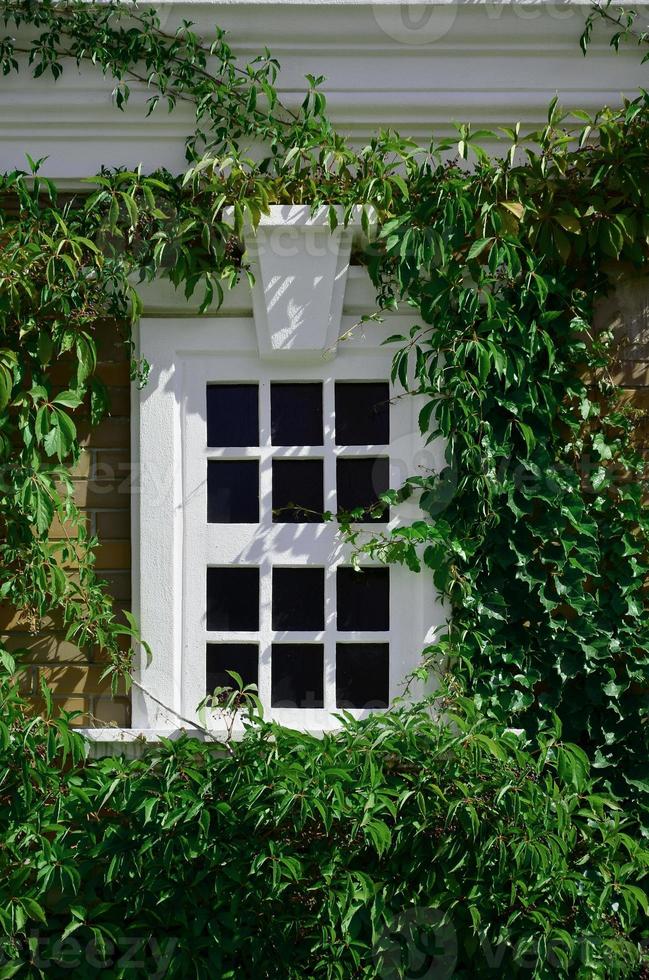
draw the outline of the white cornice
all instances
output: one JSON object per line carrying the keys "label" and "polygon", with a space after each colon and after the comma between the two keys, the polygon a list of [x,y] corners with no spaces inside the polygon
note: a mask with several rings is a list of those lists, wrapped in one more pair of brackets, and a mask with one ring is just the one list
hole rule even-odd
{"label": "white cornice", "polygon": [[[627,48],[617,57],[607,46],[608,32],[600,31],[587,58],[581,56],[578,41],[586,14],[587,0],[564,5],[522,0],[512,3],[454,2],[414,6],[380,1],[370,4],[346,0],[324,4],[299,0],[207,3],[190,0],[162,0],[157,3],[164,27],[171,29],[181,18],[190,18],[205,32],[216,23],[229,30],[232,45],[245,59],[268,45],[283,67],[279,89],[288,105],[301,99],[306,72],[326,75],[325,91],[333,121],[359,141],[388,125],[421,142],[452,131],[452,122],[467,121],[486,128],[519,121],[531,128],[544,120],[548,101],[558,92],[563,105],[594,111],[605,104],[619,104],[623,94],[631,96],[648,80],[636,48]],[[192,130],[192,113],[183,105],[170,115],[160,108],[145,121],[143,107],[147,92],[134,85],[129,109],[122,113],[111,104],[111,81],[92,69],[70,66],[55,85],[51,79],[32,79],[28,70],[0,79],[0,123],[2,127],[0,169],[25,166],[25,154],[49,157],[44,169],[53,176],[73,182],[105,166],[143,164],[147,171],[161,165],[178,172],[184,169],[184,137]]]}

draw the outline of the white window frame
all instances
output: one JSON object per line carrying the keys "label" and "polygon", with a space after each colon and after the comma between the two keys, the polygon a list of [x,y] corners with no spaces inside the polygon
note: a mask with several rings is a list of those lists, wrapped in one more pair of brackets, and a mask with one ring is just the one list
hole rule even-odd
{"label": "white window frame", "polygon": [[[139,663],[133,697],[133,725],[139,729],[171,729],[199,720],[195,708],[205,696],[206,642],[258,642],[260,646],[259,693],[267,717],[289,726],[317,733],[338,727],[334,673],[336,642],[388,642],[390,647],[389,702],[403,693],[403,682],[420,661],[421,653],[445,625],[445,611],[425,570],[418,575],[399,565],[390,566],[390,630],[386,633],[337,633],[335,627],[335,566],[350,563],[352,549],[342,541],[336,522],[316,524],[271,523],[271,475],[272,457],[324,458],[325,509],[336,512],[335,471],[337,456],[390,455],[390,485],[397,488],[406,476],[442,462],[440,445],[424,446],[416,423],[421,402],[391,385],[390,446],[335,447],[331,431],[335,380],[388,381],[395,345],[382,345],[385,336],[409,328],[412,318],[392,315],[386,326],[371,324],[353,330],[349,339],[340,344],[335,359],[306,362],[264,361],[259,356],[254,320],[247,311],[224,315],[206,318],[146,317],[140,322],[140,352],[152,366],[148,384],[139,395],[137,430],[140,456],[140,506],[135,526],[139,540],[136,591],[143,636],[154,652],[151,664]],[[260,632],[211,634],[205,629],[206,567],[240,562],[260,566]],[[325,567],[325,631],[318,633],[272,633],[270,617],[270,570],[272,565],[285,566],[310,563]],[[268,388],[270,381],[323,381],[325,447],[271,447]],[[325,665],[324,708],[270,708],[270,643],[274,642],[323,642]],[[260,387],[260,448],[208,449],[206,431],[206,389],[209,382],[257,382]],[[260,458],[260,525],[206,523],[206,460],[219,458]],[[359,525],[371,535],[422,516],[414,502],[391,508],[391,522]],[[347,285],[348,309],[341,318],[343,336],[358,320],[353,300],[359,297],[358,277]],[[350,709],[352,716],[365,717],[370,709]],[[359,291],[371,300],[369,281]],[[220,722],[216,714],[207,721],[217,730]],[[417,684],[409,693],[422,693]]]}

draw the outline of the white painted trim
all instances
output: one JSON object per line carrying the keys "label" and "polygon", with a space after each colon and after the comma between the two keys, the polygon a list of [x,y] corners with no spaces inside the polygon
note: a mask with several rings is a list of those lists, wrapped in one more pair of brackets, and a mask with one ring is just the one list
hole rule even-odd
{"label": "white painted trim", "polygon": [[92,758],[100,758],[106,756],[122,755],[128,758],[137,758],[144,754],[146,748],[159,743],[162,738],[176,741],[185,736],[193,737],[203,741],[205,738],[203,730],[189,728],[161,728],[157,729],[117,728],[81,728],[77,729],[87,741],[87,757]]}
{"label": "white painted trim", "polygon": [[[131,476],[129,483],[131,494],[130,519],[130,534],[132,545],[137,542],[139,546],[131,548],[131,611],[138,623],[140,618],[140,552],[139,548],[140,534],[141,455],[140,448],[140,395],[136,383],[131,381],[130,400],[130,437],[131,449],[130,454]],[[140,336],[139,322],[133,325],[132,330],[133,352],[134,356],[139,357],[140,351]]]}
{"label": "white painted trim", "polygon": [[[248,315],[193,318],[144,318],[141,323],[141,351],[152,366],[150,384],[141,395],[142,494],[141,499],[141,617],[143,636],[154,648],[154,663],[138,673],[137,679],[154,697],[134,693],[134,726],[145,728],[163,728],[196,718],[195,709],[204,694],[204,655],[208,634],[196,624],[204,613],[204,567],[243,559],[256,565],[265,558],[258,550],[261,542],[291,564],[297,560],[286,547],[291,528],[299,529],[309,556],[325,567],[341,562],[347,554],[335,540],[335,525],[269,525],[262,539],[248,525],[228,526],[205,524],[204,459],[218,455],[218,450],[205,450],[204,411],[200,409],[207,381],[258,379],[261,384],[284,378],[305,381],[330,377],[387,378],[394,346],[380,346],[384,336],[411,327],[411,315],[392,315],[386,325],[366,324],[353,331],[334,362],[266,365],[258,359],[254,320]],[[397,697],[401,678],[418,664],[422,648],[445,623],[444,607],[436,601],[430,577],[392,566],[391,697]],[[423,449],[417,429],[415,399],[402,399],[393,415],[392,472],[391,485],[396,486],[423,461],[417,454],[428,452],[431,469],[442,463],[441,445]],[[330,690],[326,709],[275,709],[266,713],[275,720],[314,732],[336,727]],[[374,295],[365,273],[357,269],[348,288],[352,307],[361,291]],[[390,526],[420,516],[414,504],[400,506]],[[183,572],[190,560],[199,572],[183,590]],[[344,311],[341,330],[351,330],[357,317]],[[262,672],[259,689],[267,702],[267,681]],[[393,654],[396,650],[410,651],[400,662]],[[358,709],[350,713],[362,718],[368,712]],[[270,460],[269,449],[257,452]],[[159,702],[170,706],[171,711],[162,711]],[[215,547],[220,549],[218,561],[214,561]],[[350,634],[338,640],[354,640]]]}

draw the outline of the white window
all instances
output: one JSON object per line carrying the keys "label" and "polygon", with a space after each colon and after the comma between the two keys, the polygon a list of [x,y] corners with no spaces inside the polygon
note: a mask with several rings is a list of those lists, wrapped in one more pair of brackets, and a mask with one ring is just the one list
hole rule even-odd
{"label": "white window", "polygon": [[[291,726],[318,732],[333,727],[341,709],[361,717],[373,710],[385,710],[403,691],[404,678],[417,666],[424,646],[444,619],[427,574],[361,560],[362,571],[352,569],[352,548],[343,542],[336,520],[323,520],[323,513],[363,509],[357,525],[365,535],[380,533],[418,515],[416,505],[368,512],[382,491],[399,486],[405,476],[431,465],[433,453],[423,449],[417,426],[418,400],[404,396],[389,382],[393,347],[380,345],[388,330],[372,324],[339,345],[335,358],[261,359],[253,317],[224,315],[212,318],[150,318],[141,322],[141,350],[152,366],[150,382],[141,394],[139,428],[141,469],[139,597],[143,634],[154,650],[153,662],[137,675],[149,695],[134,691],[134,725],[143,728],[176,728],[182,719],[196,719],[196,707],[214,687],[231,682],[225,671],[232,669],[257,686],[266,716]],[[357,317],[344,315],[341,330],[348,329]],[[350,289],[359,293],[358,276]]]}

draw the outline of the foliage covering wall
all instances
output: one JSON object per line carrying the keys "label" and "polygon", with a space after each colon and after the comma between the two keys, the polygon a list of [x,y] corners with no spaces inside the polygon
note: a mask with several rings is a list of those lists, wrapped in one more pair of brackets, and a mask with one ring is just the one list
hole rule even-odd
{"label": "foliage covering wall", "polygon": [[[91,179],[91,195],[65,202],[39,171],[5,174],[0,285],[1,596],[34,624],[56,612],[70,641],[101,651],[114,684],[128,683],[138,624],[115,609],[95,567],[96,547],[71,494],[70,469],[79,460],[79,417],[98,425],[110,407],[97,371],[96,324],[134,322],[142,309],[133,281],[163,275],[208,306],[248,271],[241,235],[244,220],[256,221],[269,203],[291,201],[373,207],[380,230],[361,255],[377,288],[379,310],[402,303],[412,309],[413,326],[394,362],[394,375],[406,390],[428,398],[420,418],[422,438],[445,437],[448,463],[440,474],[417,474],[385,496],[388,503],[416,493],[423,515],[413,525],[368,540],[350,514],[341,529],[361,551],[433,576],[452,612],[448,633],[435,650],[447,654],[452,687],[469,699],[462,711],[492,719],[464,742],[420,712],[351,729],[324,745],[261,725],[223,760],[191,743],[131,765],[113,760],[66,770],[63,757],[81,749],[62,721],[26,721],[10,681],[16,669],[5,649],[3,690],[9,721],[4,733],[7,849],[0,865],[12,908],[1,920],[17,973],[29,953],[28,920],[40,921],[55,936],[110,934],[127,913],[147,937],[191,930],[192,947],[177,953],[178,973],[209,947],[219,970],[253,970],[277,963],[330,976],[370,975],[384,905],[451,912],[462,943],[458,969],[483,969],[474,942],[507,934],[536,949],[535,976],[627,975],[639,965],[645,853],[638,844],[647,816],[648,532],[644,462],[631,443],[633,420],[612,377],[613,336],[594,330],[594,303],[610,291],[610,266],[645,275],[649,240],[648,94],[591,118],[550,103],[546,125],[533,134],[507,129],[493,158],[480,145],[494,136],[460,125],[456,138],[420,147],[387,132],[355,151],[330,124],[319,79],[311,76],[300,108],[282,106],[275,87],[278,65],[267,52],[246,66],[237,61],[222,33],[205,42],[186,24],[171,36],[162,31],[154,13],[117,2],[90,4],[0,3],[8,28],[35,27],[28,54],[33,73],[59,76],[69,62],[92,60],[115,79],[115,104],[124,106],[134,79],[149,81],[151,103],[188,101],[196,107],[196,130],[188,136],[186,174],[107,171]],[[270,958],[254,929],[269,879],[278,912]],[[18,70],[19,45],[8,34],[0,47],[4,73]],[[199,911],[191,915],[175,889],[189,874]],[[569,743],[549,752],[546,732],[558,720]],[[262,160],[247,160],[240,147],[253,137],[267,148]],[[240,897],[241,908],[217,905],[224,879]],[[532,739],[523,753],[505,731],[512,724]],[[52,375],[61,362],[70,365],[63,391]],[[132,361],[132,378],[146,384],[146,365]],[[590,963],[574,948],[583,926]],[[298,904],[302,917],[280,915],[288,900]],[[613,42],[634,35],[623,17]],[[49,540],[54,520],[67,529],[64,539]],[[402,893],[393,878],[409,856]],[[249,847],[253,835],[262,843],[257,865]],[[150,903],[136,897],[150,874]],[[549,940],[560,949],[549,967]]]}

